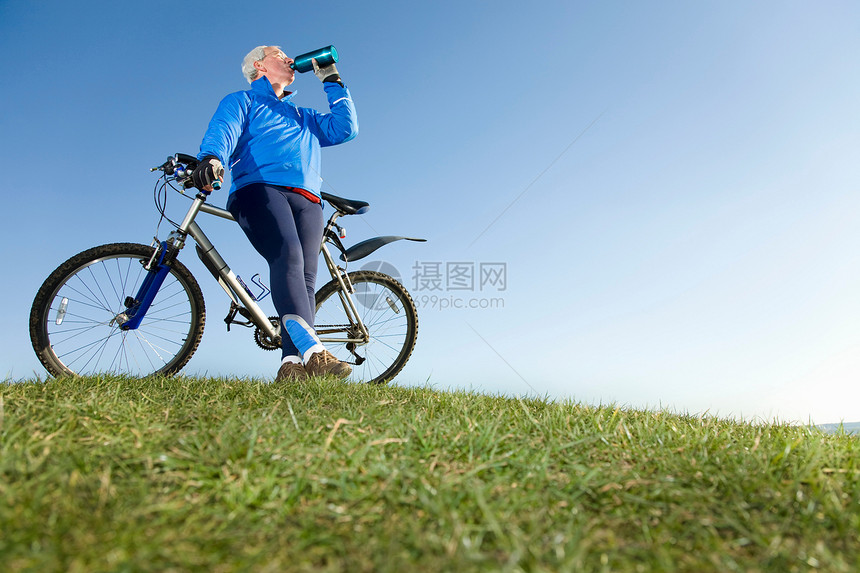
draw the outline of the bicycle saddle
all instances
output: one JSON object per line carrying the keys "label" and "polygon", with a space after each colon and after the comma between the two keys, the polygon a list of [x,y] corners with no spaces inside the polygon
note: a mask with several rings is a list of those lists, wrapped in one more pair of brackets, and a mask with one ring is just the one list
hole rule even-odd
{"label": "bicycle saddle", "polygon": [[369,208],[369,204],[363,201],[353,200],[343,198],[332,195],[322,191],[321,195],[322,199],[330,203],[335,209],[344,214],[348,215],[365,213]]}

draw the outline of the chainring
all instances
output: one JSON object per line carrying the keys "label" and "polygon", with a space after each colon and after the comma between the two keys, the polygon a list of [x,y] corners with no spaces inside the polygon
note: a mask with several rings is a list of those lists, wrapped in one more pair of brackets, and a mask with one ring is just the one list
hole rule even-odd
{"label": "chainring", "polygon": [[[262,332],[258,326],[254,332],[254,339],[257,345],[264,350],[273,351],[281,348],[281,337],[277,336],[273,338]],[[279,317],[268,317],[272,325],[280,332],[280,321]]]}

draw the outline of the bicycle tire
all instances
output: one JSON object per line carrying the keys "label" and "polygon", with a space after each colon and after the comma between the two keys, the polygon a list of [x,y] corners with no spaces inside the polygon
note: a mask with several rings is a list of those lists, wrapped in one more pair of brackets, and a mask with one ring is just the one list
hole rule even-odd
{"label": "bicycle tire", "polygon": [[[356,358],[350,351],[346,342],[323,342],[328,350],[339,359],[354,365],[350,379],[382,385],[394,378],[403,368],[413,352],[417,338],[418,317],[415,305],[409,293],[396,279],[378,272],[361,270],[347,273],[355,291],[352,297],[361,314],[362,321],[368,329],[370,339],[366,344],[358,345],[358,353],[366,359],[362,364],[355,364]],[[340,326],[353,329],[353,335],[358,328],[354,325],[349,328],[343,304],[339,297],[340,287],[336,280],[332,280],[319,289],[315,296],[316,302],[316,312],[315,327],[320,337],[325,337],[322,333]]]}
{"label": "bicycle tire", "polygon": [[130,243],[114,243],[91,248],[70,258],[49,275],[39,290],[32,305],[29,322],[31,342],[40,361],[52,376],[73,375],[87,376],[112,373],[142,377],[150,375],[173,375],[186,365],[201,341],[205,322],[205,305],[201,289],[190,271],[178,261],[174,260],[169,273],[138,329],[122,331],[114,319],[124,309],[126,297],[135,297],[147,272],[143,267],[153,254],[154,247]]}

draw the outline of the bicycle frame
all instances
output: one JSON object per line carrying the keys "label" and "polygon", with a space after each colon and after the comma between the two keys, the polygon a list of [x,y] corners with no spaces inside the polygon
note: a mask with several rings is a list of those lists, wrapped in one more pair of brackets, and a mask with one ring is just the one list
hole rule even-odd
{"label": "bicycle frame", "polygon": [[[198,193],[180,225],[161,244],[145,268],[150,272],[123,318],[119,321],[123,330],[132,330],[139,326],[160,287],[169,268],[169,263],[184,246],[187,236],[191,236],[198,248],[198,255],[234,304],[244,307],[248,314],[242,313],[270,339],[277,340],[280,336],[280,327],[273,324],[220,254],[195,219],[201,211],[227,220],[236,221],[231,213],[224,209],[207,204],[205,194]],[[329,220],[324,230],[320,251],[331,276],[341,286],[338,294],[350,324],[341,325],[318,332],[321,342],[349,343],[362,344],[369,340],[370,335],[351,296],[354,290],[345,271],[336,264],[326,244],[340,214],[336,210]],[[353,325],[358,328],[358,336],[351,335]],[[347,333],[346,337],[330,337],[336,333]]]}

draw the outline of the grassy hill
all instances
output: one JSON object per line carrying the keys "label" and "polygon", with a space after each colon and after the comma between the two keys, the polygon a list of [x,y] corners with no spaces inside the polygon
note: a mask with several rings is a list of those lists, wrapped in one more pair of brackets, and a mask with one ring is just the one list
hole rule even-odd
{"label": "grassy hill", "polygon": [[860,571],[860,441],[857,437],[783,425],[742,424],[710,418],[416,389],[349,385],[319,379],[296,386],[275,386],[244,380],[173,378],[100,378],[0,384],[0,561],[10,571],[593,571],[851,571]]}

